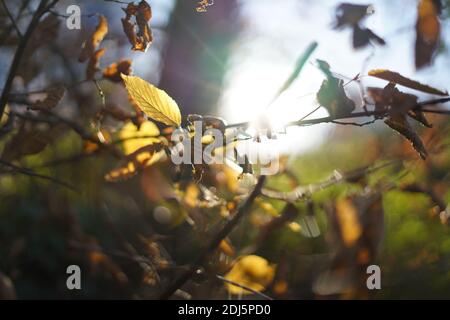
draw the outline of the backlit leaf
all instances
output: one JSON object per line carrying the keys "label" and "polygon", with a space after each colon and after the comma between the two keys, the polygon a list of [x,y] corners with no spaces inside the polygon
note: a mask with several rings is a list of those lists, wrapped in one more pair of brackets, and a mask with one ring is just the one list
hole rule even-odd
{"label": "backlit leaf", "polygon": [[334,77],[327,62],[321,60],[317,60],[318,66],[320,70],[324,73],[327,78],[323,82],[316,96],[318,103],[322,106],[326,108],[328,112],[331,117],[342,116],[350,114],[355,108],[355,103],[351,99],[347,97],[344,87],[344,83],[342,79]]}
{"label": "backlit leaf", "polygon": [[[245,286],[259,292],[263,291],[273,280],[275,272],[275,266],[270,264],[266,259],[255,255],[247,255],[249,256],[244,256],[238,259],[229,272],[225,275],[225,279]],[[237,286],[227,283],[226,286],[228,290],[231,294],[252,294],[249,291]]]}
{"label": "backlit leaf", "polygon": [[163,123],[167,125],[176,126],[180,126],[181,122],[181,116],[179,108],[176,102],[164,91],[155,87],[144,80],[138,77],[122,75],[129,94],[145,114],[152,119]]}
{"label": "backlit leaf", "polygon": [[131,178],[150,164],[154,162],[154,156],[159,152],[163,150],[163,143],[157,142],[143,147],[128,155],[120,165],[105,175],[105,180],[109,182],[114,182]]}
{"label": "backlit leaf", "polygon": [[123,146],[125,154],[128,155],[145,146],[160,141],[157,137],[159,136],[159,129],[152,121],[146,121],[141,124],[139,128],[131,122],[129,122],[120,130],[119,135],[120,139],[123,140]]}

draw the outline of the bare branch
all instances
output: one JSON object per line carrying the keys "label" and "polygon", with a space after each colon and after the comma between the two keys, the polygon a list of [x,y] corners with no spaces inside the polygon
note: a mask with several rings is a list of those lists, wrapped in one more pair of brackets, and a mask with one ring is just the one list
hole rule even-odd
{"label": "bare branch", "polygon": [[308,199],[315,193],[319,191],[334,185],[345,182],[351,181],[358,180],[367,175],[373,172],[391,165],[399,164],[395,161],[386,163],[376,166],[368,167],[364,167],[353,170],[349,172],[341,173],[337,171],[334,171],[330,178],[316,184],[312,184],[305,186],[300,186],[289,192],[283,192],[267,189],[262,189],[261,194],[269,198],[286,201],[287,202],[294,202],[300,200],[304,200]]}
{"label": "bare branch", "polygon": [[[332,123],[338,120],[348,119],[363,118],[369,117],[373,116],[380,119],[388,116],[388,111],[383,110],[379,111],[368,111],[356,112],[346,115],[335,117],[325,117],[313,119],[305,119],[305,117],[299,120],[293,121],[286,124],[285,127],[294,126],[305,126],[318,124],[325,123]],[[430,100],[419,103],[417,105],[413,110],[419,110],[428,113],[450,114],[450,112],[445,110],[432,110],[423,108],[424,106],[433,105],[449,102],[450,98],[442,98],[440,99]],[[247,128],[250,124],[250,122],[243,122],[239,123],[231,124],[225,128],[236,128],[240,127]],[[338,124],[344,124],[343,122]]]}
{"label": "bare branch", "polygon": [[20,30],[17,25],[15,20],[6,4],[4,0],[1,0],[1,1],[6,13],[11,21],[11,22],[19,37],[20,38],[24,37],[23,36]]}

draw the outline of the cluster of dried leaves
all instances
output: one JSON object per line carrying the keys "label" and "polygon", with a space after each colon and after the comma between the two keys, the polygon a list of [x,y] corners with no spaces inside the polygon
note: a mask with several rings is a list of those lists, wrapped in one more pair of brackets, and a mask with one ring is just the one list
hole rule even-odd
{"label": "cluster of dried leaves", "polygon": [[[153,40],[152,30],[149,25],[149,22],[152,16],[152,11],[150,5],[144,0],[143,0],[137,5],[130,2],[124,11],[126,17],[121,19],[124,32],[132,46],[131,49],[135,51],[140,51],[145,52]],[[134,16],[135,22],[131,22]]]}

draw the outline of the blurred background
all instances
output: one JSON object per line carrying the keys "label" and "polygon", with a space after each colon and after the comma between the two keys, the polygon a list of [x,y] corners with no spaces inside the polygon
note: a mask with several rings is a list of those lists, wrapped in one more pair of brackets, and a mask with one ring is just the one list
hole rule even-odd
{"label": "blurred background", "polygon": [[[194,114],[221,116],[229,123],[256,122],[264,115],[280,132],[283,124],[309,115],[308,119],[328,116],[326,108],[318,108],[316,94],[325,78],[315,59],[327,60],[335,75],[349,83],[345,90],[361,112],[363,103],[358,82],[350,80],[372,69],[389,69],[444,90],[449,90],[450,64],[449,2],[442,1],[440,45],[430,66],[416,71],[414,50],[418,0],[390,1],[386,0],[350,1],[356,4],[372,4],[376,11],[364,20],[365,25],[386,41],[386,46],[371,45],[355,50],[352,45],[352,30],[334,30],[335,12],[340,0],[216,0],[201,13],[196,10],[199,1],[181,0],[149,0],[153,14],[150,23],[154,40],[146,52],[132,51],[121,24],[127,1],[69,1],[61,0],[44,19],[52,19],[42,30],[34,34],[34,47],[26,49],[10,94],[15,100],[7,105],[11,113],[36,116],[35,111],[28,110],[24,98],[39,99],[43,89],[63,84],[68,90],[54,112],[65,119],[71,119],[88,131],[93,129],[93,120],[102,107],[102,91],[106,105],[113,104],[131,113],[135,112],[123,85],[99,78],[96,84],[84,80],[86,65],[77,61],[82,44],[98,23],[97,13],[107,17],[109,31],[99,47],[107,49],[100,62],[100,70],[121,59],[130,59],[133,73],[164,90],[177,101],[183,115]],[[143,173],[123,182],[107,183],[103,176],[119,162],[113,155],[89,144],[79,131],[58,122],[26,122],[26,117],[16,116],[14,126],[0,136],[3,163],[0,172],[0,298],[99,298],[154,299],[185,267],[236,204],[235,194],[248,194],[247,187],[225,168],[211,168],[201,183],[227,203],[209,209],[199,206],[208,193],[192,180],[173,182],[174,173],[167,160],[146,168]],[[237,258],[249,252],[262,257],[276,267],[275,277],[263,287],[268,295],[282,299],[332,298],[450,298],[450,241],[447,221],[442,223],[431,193],[387,189],[380,198],[383,213],[367,229],[368,241],[379,253],[373,260],[382,269],[382,290],[364,292],[344,290],[346,277],[332,272],[335,254],[330,233],[335,227],[330,219],[330,204],[353,192],[365,189],[359,181],[346,183],[318,192],[309,203],[296,203],[296,217],[261,240],[259,230],[283,211],[284,202],[264,198],[255,204],[250,214],[212,257],[202,274],[185,285],[178,298],[204,298],[261,299],[256,295],[234,295],[217,276],[226,274]],[[284,155],[283,166],[288,174],[269,178],[269,187],[285,191],[292,190],[296,185],[321,181],[337,170],[350,170],[388,160],[402,160],[407,164],[401,168],[386,168],[364,182],[372,186],[387,180],[398,187],[407,183],[431,188],[446,207],[450,198],[449,185],[448,119],[444,116],[431,117],[434,129],[417,128],[429,147],[443,146],[425,161],[419,159],[407,142],[380,122],[362,128],[329,124],[288,128],[276,138]],[[4,1],[10,13],[0,6],[0,86],[3,90],[14,53],[20,40],[16,27],[23,33],[40,1]],[[294,68],[298,59],[312,41],[318,41],[318,47],[295,82],[272,104],[272,99]],[[82,290],[66,290],[66,266],[78,264],[83,271]],[[81,31],[66,28],[66,7],[75,3],[81,7]],[[112,140],[121,134],[124,122],[106,118],[102,125],[103,135]],[[67,182],[79,191],[75,192],[59,184],[33,176],[19,168]],[[386,82],[361,76],[362,86],[383,86]],[[432,95],[418,94],[420,100],[432,99]],[[16,26],[12,25],[9,15],[15,18]],[[6,149],[15,156],[5,156]]]}

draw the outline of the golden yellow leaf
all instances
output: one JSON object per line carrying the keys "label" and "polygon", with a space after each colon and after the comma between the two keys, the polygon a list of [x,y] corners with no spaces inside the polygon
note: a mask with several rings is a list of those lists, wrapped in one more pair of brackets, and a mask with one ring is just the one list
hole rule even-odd
{"label": "golden yellow leaf", "polygon": [[200,191],[196,184],[194,183],[190,183],[187,187],[185,193],[184,200],[186,204],[190,207],[197,207],[199,202]]}
{"label": "golden yellow leaf", "polygon": [[134,152],[140,148],[153,143],[161,141],[157,138],[160,134],[159,129],[153,122],[149,121],[144,121],[141,125],[139,129],[131,122],[126,123],[122,128],[119,133],[119,138],[123,140],[123,144],[124,154],[128,155]]}
{"label": "golden yellow leaf", "polygon": [[[252,289],[259,292],[264,290],[273,280],[275,272],[275,266],[270,264],[266,259],[255,255],[247,255],[249,256],[244,256],[238,259],[229,272],[225,275],[225,279]],[[249,291],[237,286],[228,283],[226,284],[228,291],[232,294],[252,294]]]}
{"label": "golden yellow leaf", "polygon": [[164,91],[152,85],[139,77],[122,75],[122,79],[124,80],[128,93],[132,97],[139,107],[146,115],[152,119],[163,123],[167,125],[176,126],[180,126],[181,122],[181,114],[177,103]]}
{"label": "golden yellow leaf", "polygon": [[338,200],[336,204],[336,213],[340,229],[342,239],[347,246],[352,246],[360,237],[362,233],[362,228],[359,221],[357,209],[350,199],[346,198]]}
{"label": "golden yellow leaf", "polygon": [[288,224],[289,229],[294,232],[300,232],[301,228],[300,224],[296,222],[292,222]]}
{"label": "golden yellow leaf", "polygon": [[105,180],[109,182],[115,182],[121,180],[125,180],[130,178],[135,175],[140,171],[144,170],[148,166],[154,163],[160,159],[164,155],[163,150],[163,142],[156,142],[145,146],[126,156],[124,160],[121,164],[111,171],[105,175]]}
{"label": "golden yellow leaf", "polygon": [[369,71],[368,75],[378,78],[400,85],[419,91],[427,93],[439,95],[444,96],[448,96],[448,92],[437,89],[432,87],[407,78],[396,72],[384,69],[376,69]]}
{"label": "golden yellow leaf", "polygon": [[235,250],[232,245],[230,241],[227,239],[223,239],[219,245],[219,247],[220,251],[224,253],[225,255],[230,256],[234,256],[235,254]]}

